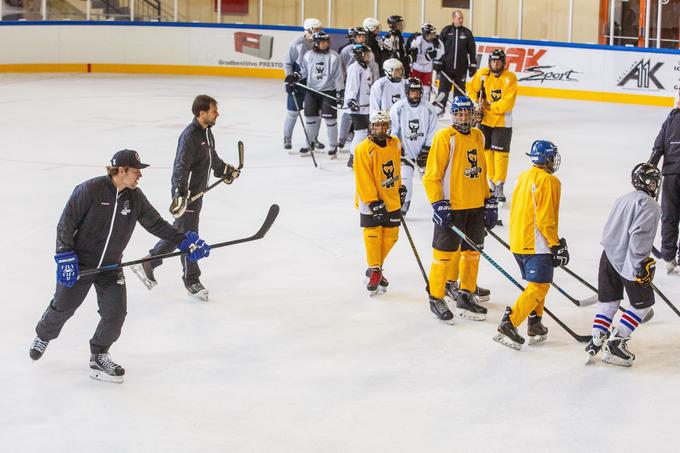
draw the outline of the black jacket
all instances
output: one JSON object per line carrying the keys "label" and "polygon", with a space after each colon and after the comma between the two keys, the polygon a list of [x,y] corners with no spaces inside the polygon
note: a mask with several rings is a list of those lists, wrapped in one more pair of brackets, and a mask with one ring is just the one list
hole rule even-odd
{"label": "black jacket", "polygon": [[160,238],[179,244],[184,239],[184,234],[177,231],[174,227],[164,220],[150,203],[140,189],[124,189],[118,193],[109,176],[100,176],[84,182],[75,188],[63,211],[57,229],[56,252],[73,251],[78,255],[81,267],[91,268],[120,263],[125,249],[138,222],[150,233]]}
{"label": "black jacket", "polygon": [[383,63],[386,57],[378,40],[376,36],[372,33],[367,31],[366,36],[367,36],[365,44],[369,47],[374,55],[375,62],[376,62],[379,68],[379,73],[381,77],[384,76]]}
{"label": "black jacket", "polygon": [[661,129],[655,141],[652,154],[649,161],[651,164],[657,165],[663,155],[662,175],[680,174],[680,109],[675,108],[669,114],[667,118],[662,125]]}
{"label": "black jacket", "polygon": [[390,30],[388,36],[393,37],[394,41],[394,45],[392,50],[386,52],[386,58],[395,58],[401,61],[404,66],[404,72],[403,77],[406,78],[410,73],[410,60],[406,46],[406,43],[402,34],[402,33],[396,30]]}
{"label": "black jacket", "polygon": [[463,26],[457,27],[448,25],[442,29],[439,38],[444,44],[445,52],[442,58],[443,66],[444,70],[451,74],[455,73],[462,74],[469,69],[472,74],[477,70],[477,65],[476,46],[473,34],[469,29]]}
{"label": "black jacket", "polygon": [[195,117],[191,124],[187,126],[179,137],[176,155],[173,167],[171,196],[175,197],[177,195],[188,196],[187,189],[194,195],[204,189],[208,184],[210,168],[222,175],[225,164],[216,153],[214,137],[210,128],[203,129]]}

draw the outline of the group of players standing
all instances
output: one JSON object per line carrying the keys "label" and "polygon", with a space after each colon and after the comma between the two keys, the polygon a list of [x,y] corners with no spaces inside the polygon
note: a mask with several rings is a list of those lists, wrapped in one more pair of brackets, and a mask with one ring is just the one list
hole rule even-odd
{"label": "group of players standing", "polygon": [[[507,201],[504,192],[512,130],[512,113],[517,93],[517,77],[505,67],[505,51],[496,48],[489,56],[489,67],[477,69],[474,40],[468,29],[462,27],[462,14],[455,12],[452,25],[442,32],[446,40],[464,35],[471,47],[465,66],[472,78],[465,94],[465,73],[442,70],[443,62],[452,60],[432,25],[426,22],[419,33],[404,41],[401,16],[389,17],[390,34],[379,42],[379,22],[371,17],[347,33],[351,43],[338,54],[330,49],[330,40],[317,19],[304,21],[305,34],[293,44],[285,66],[289,109],[284,130],[284,146],[290,150],[292,131],[300,106],[304,105],[309,146],[300,150],[303,155],[322,147],[318,140],[318,113],[327,120],[330,156],[334,158],[347,137],[349,121],[343,120],[338,138],[336,120],[338,110],[348,111],[354,133],[347,165],[354,168],[356,183],[355,205],[359,208],[367,259],[368,292],[374,294],[385,291],[389,283],[383,272],[384,261],[398,239],[398,229],[410,206],[414,173],[419,172],[434,214],[433,257],[427,288],[431,311],[444,322],[457,317],[474,320],[486,320],[487,309],[478,303],[489,299],[491,291],[477,286],[478,263],[486,232],[498,224],[498,203]],[[635,190],[617,200],[604,229],[598,284],[598,312],[594,318],[592,339],[585,350],[593,358],[604,347],[603,362],[630,367],[635,357],[626,347],[631,334],[650,311],[655,299],[651,286],[656,262],[649,256],[661,211],[656,200],[661,180],[660,170],[650,163],[637,164],[630,177]],[[525,341],[516,328],[528,319],[529,344],[542,343],[549,332],[542,322],[545,299],[553,279],[554,269],[570,262],[566,240],[557,234],[561,183],[555,175],[561,160],[557,147],[549,140],[535,140],[528,154],[534,166],[520,175],[514,189],[510,217],[510,248],[528,285],[512,307],[507,308],[493,340],[517,350]],[[451,126],[436,130],[452,85],[456,90],[451,106]],[[435,65],[440,67],[440,92],[431,104],[429,90]],[[623,313],[616,328],[611,324],[623,298],[624,288],[632,305]],[[447,301],[456,303],[455,315],[448,307]]]}

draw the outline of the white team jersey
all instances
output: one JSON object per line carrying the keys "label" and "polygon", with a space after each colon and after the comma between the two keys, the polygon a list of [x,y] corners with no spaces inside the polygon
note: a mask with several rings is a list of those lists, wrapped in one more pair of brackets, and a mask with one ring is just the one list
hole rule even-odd
{"label": "white team jersey", "polygon": [[407,157],[415,161],[423,146],[431,146],[433,138],[437,128],[437,116],[434,107],[429,103],[422,99],[418,106],[413,107],[409,104],[407,99],[402,99],[393,105],[390,110],[391,128],[391,133],[401,141],[403,150]]}
{"label": "white team jersey", "polygon": [[435,48],[434,44],[425,40],[422,35],[416,37],[411,44],[411,48],[417,48],[418,50],[416,61],[412,64],[412,69],[421,72],[427,73],[432,71],[433,66],[431,61],[440,59],[444,54],[444,46],[441,40],[437,39],[439,46],[436,50],[436,55],[434,59],[428,56],[427,52]]}
{"label": "white team jersey", "polygon": [[360,110],[356,112],[349,110],[346,112],[358,114],[369,114],[370,92],[370,88],[372,84],[372,70],[368,67],[364,67],[355,61],[348,68],[345,92],[345,98],[344,107],[348,109],[348,101],[354,99],[360,107]]}
{"label": "white team jersey", "polygon": [[[355,59],[353,51],[353,45],[349,44],[341,49],[340,58],[342,63],[343,77],[345,81],[347,76],[347,71],[350,65],[355,62]],[[379,77],[379,68],[375,60],[373,53],[371,52],[369,55],[369,60],[368,65],[372,72],[373,80],[377,80]]]}
{"label": "white team jersey", "polygon": [[405,85],[405,81],[403,78],[398,82],[391,82],[387,76],[384,76],[376,81],[372,86],[370,92],[370,113],[383,110],[389,112],[390,108],[398,101],[406,98]]}
{"label": "white team jersey", "polygon": [[340,59],[339,54],[330,49],[327,53],[315,52],[317,51],[307,52],[304,56],[301,71],[301,75],[303,79],[307,79],[307,86],[318,91],[341,90],[344,84],[343,83]]}

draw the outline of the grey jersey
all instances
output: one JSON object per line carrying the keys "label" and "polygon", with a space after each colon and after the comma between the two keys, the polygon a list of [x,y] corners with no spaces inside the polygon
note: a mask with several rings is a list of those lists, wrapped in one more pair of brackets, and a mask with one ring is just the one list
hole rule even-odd
{"label": "grey jersey", "polygon": [[318,91],[339,90],[343,89],[344,84],[342,74],[340,57],[338,53],[330,49],[327,53],[323,53],[314,51],[305,53],[301,69],[301,75],[303,79],[307,79],[307,86]]}
{"label": "grey jersey", "polygon": [[[351,64],[355,62],[355,59],[353,51],[353,46],[354,45],[350,44],[341,49],[340,57],[342,64],[343,75],[343,79],[346,80],[347,74],[347,70]],[[371,69],[373,81],[379,79],[379,68],[375,60],[373,53],[370,53],[368,65],[369,69]]]}
{"label": "grey jersey", "polygon": [[287,53],[284,57],[284,67],[285,75],[288,75],[294,72],[300,72],[304,56],[307,52],[311,51],[313,45],[312,41],[306,39],[304,35],[302,35],[294,40],[291,44]]}
{"label": "grey jersey", "polygon": [[372,71],[367,67],[361,66],[358,62],[354,62],[349,66],[345,92],[345,100],[344,107],[349,108],[348,101],[354,99],[360,107],[359,111],[350,113],[362,114],[369,115],[370,92],[370,88],[372,84]]}
{"label": "grey jersey", "polygon": [[635,281],[636,268],[639,268],[641,261],[649,256],[652,250],[653,241],[655,237],[661,213],[661,209],[657,201],[642,191],[637,190],[624,195],[616,200],[603,231],[601,243],[611,264],[622,277],[628,280]]}
{"label": "grey jersey", "polygon": [[388,77],[384,76],[373,83],[370,92],[370,113],[373,113],[377,111],[385,111],[389,112],[390,108],[398,101],[406,98],[405,85],[405,80],[403,79],[397,82],[390,81]]}
{"label": "grey jersey", "polygon": [[402,99],[394,104],[390,109],[391,125],[392,134],[396,136],[401,141],[403,150],[409,159],[415,160],[424,146],[431,146],[434,135],[437,129],[437,116],[434,107],[422,99],[418,106],[414,107],[409,104],[407,99]]}

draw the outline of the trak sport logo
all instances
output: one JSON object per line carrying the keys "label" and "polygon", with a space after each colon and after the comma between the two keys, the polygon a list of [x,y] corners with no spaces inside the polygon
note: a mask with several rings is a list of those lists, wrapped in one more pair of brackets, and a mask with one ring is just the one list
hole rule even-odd
{"label": "trak sport logo", "polygon": [[657,90],[663,90],[664,87],[656,76],[656,72],[663,66],[664,62],[658,62],[652,63],[651,59],[646,60],[643,58],[638,61],[634,62],[624,75],[618,80],[617,86],[626,88],[629,83],[631,82],[635,83],[635,88],[647,89],[652,88],[652,83]]}

